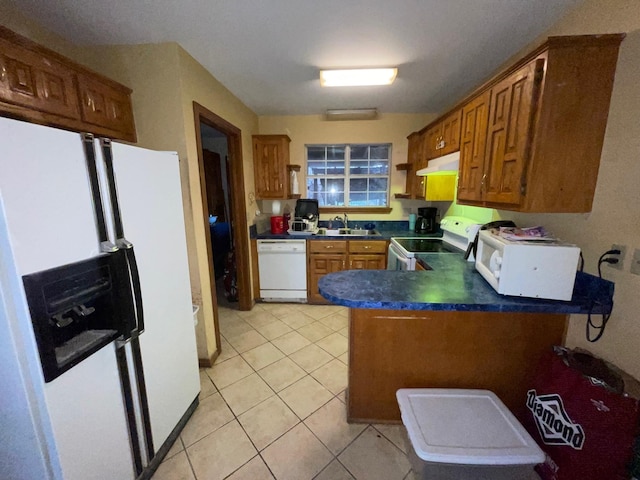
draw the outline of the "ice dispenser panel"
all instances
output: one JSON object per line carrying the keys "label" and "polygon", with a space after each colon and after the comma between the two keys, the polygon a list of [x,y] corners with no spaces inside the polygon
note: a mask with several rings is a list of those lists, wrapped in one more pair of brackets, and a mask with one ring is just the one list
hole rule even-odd
{"label": "ice dispenser panel", "polygon": [[124,252],[118,252],[24,276],[23,280],[45,379],[48,383],[130,329],[134,321],[133,302]]}

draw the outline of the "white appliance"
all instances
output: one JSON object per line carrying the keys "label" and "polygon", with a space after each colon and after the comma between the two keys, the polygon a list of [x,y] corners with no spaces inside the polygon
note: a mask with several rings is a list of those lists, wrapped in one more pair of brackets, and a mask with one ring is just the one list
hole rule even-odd
{"label": "white appliance", "polygon": [[577,246],[555,241],[550,242],[540,240],[518,241],[507,240],[486,229],[479,233],[478,246],[475,264],[477,270],[498,293],[506,295],[571,301],[580,251]]}
{"label": "white appliance", "polygon": [[306,253],[306,240],[302,239],[290,240],[282,240],[278,239],[270,240],[257,240],[259,276],[260,286],[260,297],[264,301],[307,302]]}
{"label": "white appliance", "polygon": [[440,226],[443,232],[442,238],[425,236],[415,237],[392,237],[388,248],[387,265],[387,270],[416,270],[416,255],[427,253],[464,253],[469,245],[474,239],[481,225],[470,219],[456,216],[449,216],[442,219]]}
{"label": "white appliance", "polygon": [[[152,151],[107,141],[101,143],[88,136],[0,117],[0,329],[0,360],[2,381],[0,459],[3,479],[63,479],[68,480],[149,478],[197,405],[199,377],[190,289],[178,160],[176,153]],[[26,291],[40,288],[42,299]],[[109,193],[117,185],[117,197]]]}

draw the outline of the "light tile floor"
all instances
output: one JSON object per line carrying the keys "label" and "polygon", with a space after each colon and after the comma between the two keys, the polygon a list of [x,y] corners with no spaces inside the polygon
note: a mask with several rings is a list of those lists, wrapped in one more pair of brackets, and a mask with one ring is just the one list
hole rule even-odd
{"label": "light tile floor", "polygon": [[345,390],[347,384],[348,339],[347,309],[342,307],[292,304],[259,304],[247,313],[220,306],[219,315],[223,351],[212,368],[201,370],[200,405],[154,476],[154,480],[268,480],[369,480],[410,480],[414,478],[406,454],[404,426],[351,424],[346,423]]}

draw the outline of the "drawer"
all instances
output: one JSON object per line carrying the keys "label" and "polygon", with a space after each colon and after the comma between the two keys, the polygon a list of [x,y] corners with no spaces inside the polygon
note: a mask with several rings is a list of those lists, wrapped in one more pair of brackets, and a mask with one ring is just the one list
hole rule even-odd
{"label": "drawer", "polygon": [[349,240],[349,253],[386,253],[387,249],[387,242],[383,240]]}
{"label": "drawer", "polygon": [[308,241],[308,253],[347,253],[347,241],[341,240],[333,241],[335,240],[317,240],[313,241]]}

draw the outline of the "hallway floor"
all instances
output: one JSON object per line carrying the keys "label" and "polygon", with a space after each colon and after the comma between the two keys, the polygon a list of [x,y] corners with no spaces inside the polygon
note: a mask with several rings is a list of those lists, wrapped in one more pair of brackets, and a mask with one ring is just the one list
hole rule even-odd
{"label": "hallway floor", "polygon": [[275,479],[279,480],[414,479],[405,450],[405,431],[402,425],[346,424],[345,390],[347,385],[348,310],[342,307],[295,304],[258,304],[248,313],[219,306],[222,352],[213,367],[201,370],[200,405],[154,476],[154,480]]}

